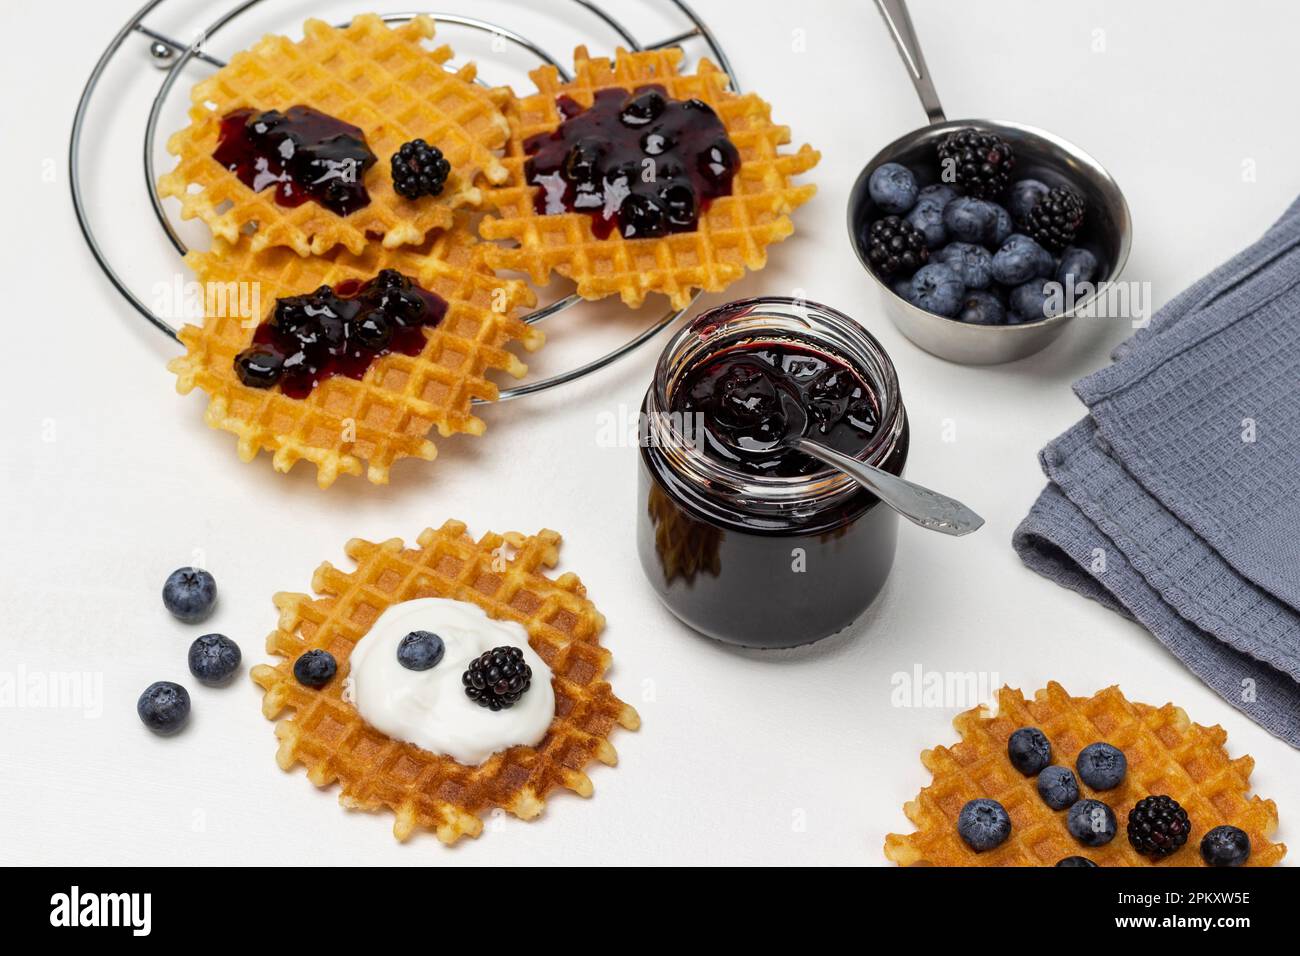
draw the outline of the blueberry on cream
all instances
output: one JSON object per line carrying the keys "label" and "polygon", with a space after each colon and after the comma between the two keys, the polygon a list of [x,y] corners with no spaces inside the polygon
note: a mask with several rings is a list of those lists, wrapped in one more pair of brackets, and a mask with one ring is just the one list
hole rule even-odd
{"label": "blueberry on cream", "polygon": [[[543,739],[556,713],[551,670],[529,645],[527,631],[517,622],[494,620],[475,604],[440,598],[422,598],[395,604],[384,611],[353,649],[343,695],[369,724],[392,738],[405,741],[437,754],[444,754],[466,765],[479,765],[493,754],[517,745],[534,746]],[[494,710],[468,697],[462,675],[484,655],[505,648],[515,648],[532,675],[528,686],[509,707]],[[441,645],[441,654],[433,665],[419,669],[410,668],[416,646],[427,647],[435,635]],[[424,664],[430,657],[421,653],[419,663]],[[429,635],[406,641],[413,634]]]}

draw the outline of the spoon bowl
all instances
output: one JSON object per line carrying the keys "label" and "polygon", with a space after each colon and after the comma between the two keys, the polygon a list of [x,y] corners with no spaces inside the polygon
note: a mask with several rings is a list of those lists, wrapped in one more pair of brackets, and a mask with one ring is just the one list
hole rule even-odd
{"label": "spoon bowl", "polygon": [[[1114,179],[1097,160],[1071,142],[1042,129],[1007,121],[982,119],[946,120],[903,0],[875,0],[931,123],[896,139],[870,159],[859,174],[850,195],[847,212],[850,241],[868,276],[880,291],[888,317],[908,339],[929,353],[960,364],[988,365],[1017,360],[1042,350],[1058,337],[1068,323],[1120,275],[1129,255],[1132,228],[1128,204]],[[922,187],[938,180],[926,171],[936,169],[935,148],[952,131],[965,128],[993,133],[1010,143],[1017,155],[1016,179],[1036,178],[1050,187],[1068,184],[1084,197],[1089,211],[1077,243],[1095,252],[1102,267],[1094,282],[1094,290],[1060,314],[1019,325],[972,325],[925,311],[898,295],[869,265],[864,237],[868,224],[884,215],[869,198],[868,181],[872,172],[884,163],[897,162],[912,169]]]}

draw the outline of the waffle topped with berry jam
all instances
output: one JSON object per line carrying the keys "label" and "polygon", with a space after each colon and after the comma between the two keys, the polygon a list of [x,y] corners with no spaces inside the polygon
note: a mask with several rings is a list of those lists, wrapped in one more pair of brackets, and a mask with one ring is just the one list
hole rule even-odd
{"label": "waffle topped with berry jam", "polygon": [[512,243],[489,251],[490,261],[499,268],[526,272],[537,285],[545,284],[553,271],[575,281],[580,296],[593,300],[617,293],[628,306],[639,307],[650,292],[663,293],[679,308],[687,305],[696,290],[720,291],[745,273],[765,266],[767,247],[793,233],[789,213],[814,195],[815,185],[794,185],[791,178],[814,167],[820,155],[806,144],[793,154],[778,149],[790,141],[789,128],[772,124],[769,105],[753,94],[737,95],[729,90],[730,79],[706,58],[692,75],[680,74],[681,49],[618,51],[614,59],[590,57],[584,46],[575,51],[575,80],[562,83],[553,65],[530,73],[538,92],[509,100],[504,107],[511,131],[504,160],[510,176],[503,186],[485,191],[485,204],[495,212],[480,224],[483,237]]}
{"label": "waffle topped with berry jam", "polygon": [[954,746],[923,751],[921,759],[934,778],[904,809],[916,832],[886,836],[884,855],[899,865],[974,866],[1267,866],[1280,862],[1287,848],[1270,840],[1279,822],[1275,803],[1250,794],[1251,756],[1228,757],[1223,727],[1193,724],[1183,710],[1171,704],[1158,707],[1128,701],[1115,686],[1088,698],[1070,696],[1054,681],[1030,699],[1006,686],[999,691],[996,710],[980,706],[955,717],[954,725],[963,739]]}
{"label": "waffle topped with berry jam", "polygon": [[[483,260],[483,248],[463,221],[417,248],[388,249],[373,243],[358,256],[341,249],[324,256],[299,257],[291,248],[268,248],[255,253],[245,242],[234,246],[217,239],[211,251],[191,253],[185,258],[205,290],[205,317],[201,326],[186,325],[179,334],[187,352],[169,364],[182,394],[197,387],[208,394],[207,423],[237,435],[239,456],[246,461],[267,450],[277,471],[287,471],[301,458],[316,464],[318,485],[326,488],[341,474],[365,474],[371,482],[387,483],[392,463],[407,456],[433,460],[437,450],[427,435],[482,434],[486,426],[472,411],[474,399],[495,400],[499,388],[487,375],[497,371],[521,378],[527,368],[509,348],[515,342],[532,351],[544,341],[541,332],[522,322],[523,313],[536,299],[522,282],[502,280]],[[256,294],[256,302],[239,299],[240,289]]]}
{"label": "waffle topped with berry jam", "polygon": [[[276,723],[277,761],[283,770],[301,763],[316,786],[340,785],[340,803],[351,809],[389,809],[395,814],[394,835],[403,841],[419,830],[432,830],[444,844],[482,833],[481,814],[498,807],[526,821],[539,816],[549,793],[560,786],[585,797],[593,792],[584,768],[594,759],[613,766],[618,756],[608,739],[617,725],[630,730],[639,727],[637,711],[616,697],[604,676],[611,663],[611,653],[598,642],[605,622],[573,572],[551,578],[544,571],[557,563],[560,535],[546,529],[534,535],[488,533],[475,542],[462,522],[448,521],[440,529],[425,529],[412,549],[396,538],[377,544],[353,538],[345,549],[357,567],[349,573],[325,563],[316,570],[311,584],[317,595],[281,593],[274,596],[281,617],[266,646],[281,661],[254,667],[251,678],[264,688],[263,711],[269,720],[293,712]],[[432,597],[476,603],[490,617],[523,625],[530,645],[554,674],[555,718],[537,746],[512,746],[475,767],[391,738],[369,725],[343,695],[352,650],[384,611],[399,602]]]}
{"label": "waffle topped with berry jam", "polygon": [[452,72],[445,64],[454,55],[447,45],[428,50],[421,42],[434,35],[434,21],[422,15],[394,28],[370,13],[339,29],[318,20],[307,20],[302,41],[269,35],[193,88],[189,126],[169,139],[168,150],[179,158],[177,166],[159,180],[159,195],[180,200],[182,219],[201,218],[226,243],[249,242],[253,251],[285,245],[300,255],[324,254],[340,244],[359,256],[374,236],[386,247],[420,244],[431,230],[452,227],[455,208],[479,205],[482,186],[504,182],[508,172],[495,152],[505,143],[509,129],[500,108],[510,93],[477,85],[472,63]]}

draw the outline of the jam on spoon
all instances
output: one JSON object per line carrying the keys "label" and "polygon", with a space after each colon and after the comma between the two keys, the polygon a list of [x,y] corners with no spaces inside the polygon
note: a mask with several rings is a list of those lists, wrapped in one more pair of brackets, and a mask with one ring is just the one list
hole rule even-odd
{"label": "jam on spoon", "polygon": [[279,383],[284,394],[293,398],[306,398],[319,383],[336,374],[360,380],[375,359],[390,352],[418,356],[426,343],[425,328],[437,326],[447,313],[447,302],[396,270],[386,269],[365,283],[350,279],[332,287],[326,285],[309,294],[277,299],[271,318],[257,327],[252,344],[234,357],[235,372],[243,384],[253,388],[270,388]]}
{"label": "jam on spoon", "polygon": [[696,423],[695,437],[703,454],[746,473],[768,477],[792,477],[810,474],[826,467],[821,461],[788,446],[794,439],[805,436],[854,457],[866,447],[879,424],[878,398],[860,374],[842,359],[808,346],[785,341],[776,340],[740,343],[714,354],[687,371],[673,393],[671,410]]}
{"label": "jam on spoon", "polygon": [[662,86],[649,84],[630,94],[621,88],[596,91],[592,107],[584,108],[568,95],[556,100],[564,120],[554,132],[537,134],[524,142],[526,182],[537,187],[533,204],[540,215],[576,211],[590,214],[594,236],[604,239],[616,229],[626,239],[652,238],[696,229],[699,217],[715,198],[732,194],[732,181],[741,159],[713,108],[697,98],[683,101],[668,98]]}
{"label": "jam on spoon", "polygon": [[311,200],[342,217],[369,204],[370,197],[362,182],[364,174],[377,160],[368,147],[361,129],[307,106],[296,105],[282,112],[277,110],[259,111],[248,108],[234,110],[223,117],[214,159],[232,172],[247,186],[257,192],[274,186],[274,200],[280,205],[293,208]]}

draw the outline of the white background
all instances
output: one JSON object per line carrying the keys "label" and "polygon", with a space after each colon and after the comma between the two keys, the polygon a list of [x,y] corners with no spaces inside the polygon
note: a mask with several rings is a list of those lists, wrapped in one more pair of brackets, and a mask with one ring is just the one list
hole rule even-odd
{"label": "white background", "polygon": [[[1283,840],[1300,832],[1300,757],[1220,701],[1140,628],[1024,569],[1008,540],[1044,483],[1034,453],[1082,413],[1068,383],[1100,365],[1129,330],[1122,321],[1079,321],[1047,352],[1010,366],[981,369],[948,364],[912,348],[888,323],[846,240],[844,205],[857,170],[878,148],[925,118],[873,6],[846,0],[696,0],[732,58],[740,83],[771,100],[776,118],[823,152],[816,198],[795,216],[798,233],[725,297],[800,291],[859,317],[894,356],[914,430],[909,475],[971,502],[989,521],[977,536],[957,541],[903,527],[894,575],[876,606],[851,630],[808,650],[769,654],[732,650],[689,633],[659,605],[640,575],[633,540],[635,450],[600,444],[601,414],[628,414],[640,401],[661,339],[616,367],[562,390],[486,410],[487,436],[444,441],[436,463],[401,462],[387,488],[348,478],[322,493],[305,465],[282,477],[265,457],[241,465],[233,437],[204,426],[202,396],[177,397],[165,363],[177,350],[116,296],[82,244],[71,209],[65,166],[71,112],[96,56],[135,7],[133,0],[76,0],[74,16],[39,0],[6,0],[0,252],[5,270],[0,598],[5,673],[88,672],[103,684],[99,712],[20,705],[0,710],[0,862],[272,864],[729,863],[881,864],[884,833],[909,829],[900,807],[928,781],[918,751],[954,739],[951,708],[892,707],[891,675],[912,670],[981,672],[1030,691],[1055,678],[1080,695],[1117,682],[1136,701],[1180,703],[1196,721],[1227,727],[1231,753],[1256,755],[1255,788],[1279,802]],[[341,546],[350,536],[412,538],[453,516],[475,531],[556,528],[566,537],[561,566],[577,571],[608,618],[614,689],[642,713],[642,731],[615,734],[620,766],[593,768],[593,800],[557,793],[537,822],[491,821],[483,836],[448,851],[428,834],[397,845],[388,815],[353,814],[272,759],[276,743],[246,672],[227,689],[202,688],[187,675],[184,652],[195,635],[217,629],[240,642],[247,665],[264,659],[275,590],[305,590],[319,561],[348,565]],[[917,0],[913,15],[949,117],[990,116],[1047,127],[1093,152],[1126,189],[1136,229],[1127,278],[1148,282],[1157,305],[1259,235],[1300,189],[1300,126],[1277,120],[1278,91],[1295,87],[1297,11],[1284,4],[1068,3]],[[105,80],[86,131],[85,182],[106,248],[147,301],[182,272],[148,210],[138,158],[145,111],[162,78],[134,36]],[[513,24],[562,57],[579,39],[608,52],[611,35],[567,3],[445,1],[444,8]],[[550,346],[533,364],[543,374],[601,350],[649,319],[599,307],[549,323]],[[196,628],[170,620],[158,597],[165,574],[198,555],[215,574],[222,594],[216,617]],[[182,680],[193,692],[194,720],[178,738],[156,739],[141,727],[133,709],[138,692],[156,679]],[[356,6],[268,0],[267,9],[209,42],[223,56],[269,29],[290,30],[312,12],[343,20]],[[227,4],[170,0],[148,23],[187,39]],[[676,33],[680,22],[621,0],[611,5],[647,40]],[[523,58],[483,68],[488,80],[518,85]],[[165,109],[162,138],[180,123],[187,78]],[[442,35],[470,54],[475,44],[449,29]],[[204,230],[190,222],[184,235],[201,244]]]}

